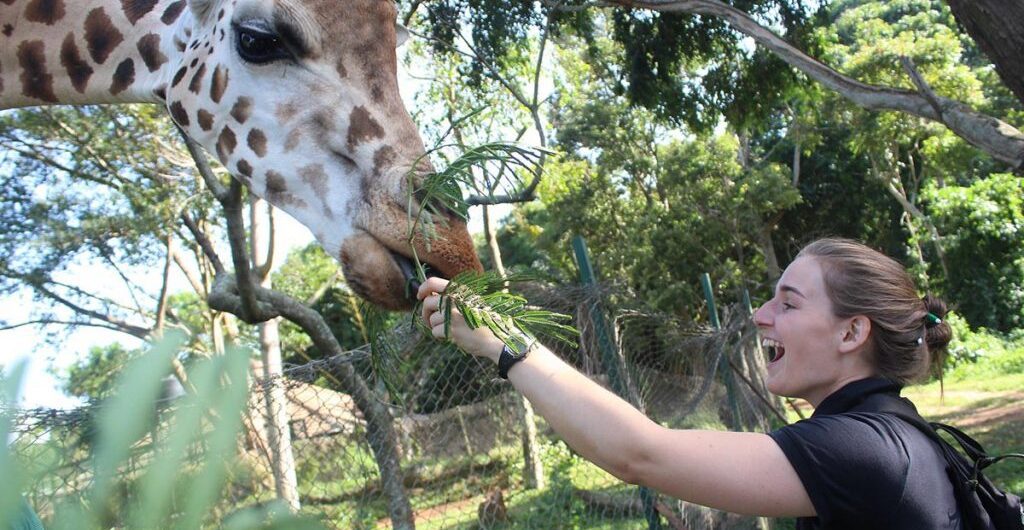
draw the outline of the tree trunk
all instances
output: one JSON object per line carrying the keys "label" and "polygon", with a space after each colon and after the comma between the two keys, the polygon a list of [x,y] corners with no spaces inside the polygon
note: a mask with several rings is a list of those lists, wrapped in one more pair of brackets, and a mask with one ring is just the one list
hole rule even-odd
{"label": "tree trunk", "polygon": [[[545,480],[543,466],[540,459],[540,450],[537,435],[535,416],[532,406],[527,398],[519,393],[516,400],[516,411],[523,428],[521,436],[524,461],[524,484],[527,489],[542,489],[545,485]],[[500,250],[490,218],[490,208],[484,204],[482,210],[485,236],[495,269],[501,276],[505,278],[505,271]]]}
{"label": "tree trunk", "polygon": [[973,39],[994,65],[1001,79],[1023,104],[1024,102],[1024,26],[1024,3],[1017,1],[1008,2],[1003,0],[946,0],[957,21]]}
{"label": "tree trunk", "polygon": [[[269,445],[273,478],[277,498],[285,502],[291,510],[296,512],[301,508],[298,490],[294,456],[292,449],[287,400],[284,384],[279,332],[279,318],[273,318],[258,325],[263,372],[261,385],[266,408],[265,413],[266,439]],[[272,244],[274,227],[272,221],[264,228],[261,204],[266,204],[254,198],[250,204],[251,243],[253,267],[259,274],[259,285],[267,289],[272,289],[272,281],[269,272],[272,266],[273,253]],[[265,213],[268,218],[272,215],[269,204]]]}

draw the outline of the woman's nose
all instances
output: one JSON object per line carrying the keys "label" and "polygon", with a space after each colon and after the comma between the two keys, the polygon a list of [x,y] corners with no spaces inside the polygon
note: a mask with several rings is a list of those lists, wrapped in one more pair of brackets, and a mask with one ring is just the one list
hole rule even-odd
{"label": "woman's nose", "polygon": [[759,307],[753,314],[753,320],[756,326],[767,326],[771,324],[770,315],[770,300]]}

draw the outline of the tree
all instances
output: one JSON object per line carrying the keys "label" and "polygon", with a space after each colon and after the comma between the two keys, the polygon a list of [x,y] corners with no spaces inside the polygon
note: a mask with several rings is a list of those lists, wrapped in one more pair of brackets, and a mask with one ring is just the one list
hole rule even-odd
{"label": "tree", "polygon": [[[628,93],[633,101],[653,109],[660,114],[698,128],[714,127],[719,111],[740,131],[746,123],[762,121],[784,101],[787,89],[798,82],[779,66],[779,60],[861,107],[872,111],[894,110],[940,123],[995,159],[1017,170],[1024,164],[1024,134],[1006,122],[936,93],[912,68],[907,73],[913,89],[868,84],[833,69],[799,49],[803,45],[815,52],[807,34],[820,14],[814,14],[808,2],[777,0],[737,2],[736,7],[717,0],[616,0],[600,4],[620,7],[609,12],[578,5],[546,4],[538,11],[525,8],[511,8],[500,1],[477,4],[453,0],[431,7],[433,33],[439,40],[451,39],[461,31],[460,24],[470,25],[474,38],[484,43],[488,52],[480,61],[501,57],[504,50],[529,33],[529,27],[549,15],[551,19],[588,37],[604,28],[610,28],[625,52],[618,60],[619,89]],[[758,52],[747,53],[737,44],[741,33],[775,56],[773,60]],[[769,28],[784,29],[786,38],[780,37]],[[651,10],[655,13],[640,13],[634,9]]]}
{"label": "tree", "polygon": [[1006,173],[993,175],[964,186],[929,187],[924,194],[936,223],[945,235],[944,241],[950,268],[954,271],[956,280],[947,282],[945,289],[957,312],[975,327],[984,327],[1005,332],[1024,326],[1024,183],[1018,178]]}

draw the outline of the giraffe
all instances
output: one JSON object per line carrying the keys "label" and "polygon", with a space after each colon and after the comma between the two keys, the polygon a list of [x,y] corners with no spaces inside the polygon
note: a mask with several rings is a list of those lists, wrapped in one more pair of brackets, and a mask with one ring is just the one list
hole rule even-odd
{"label": "giraffe", "polygon": [[[254,194],[283,210],[310,229],[325,250],[340,261],[348,284],[357,294],[382,307],[401,311],[413,305],[406,288],[409,241],[409,171],[421,175],[430,170],[421,138],[399,95],[396,49],[407,32],[396,24],[397,10],[392,0],[0,0],[0,108],[63,104],[153,103],[163,105],[183,132],[214,155],[228,171]],[[464,221],[451,215],[436,223],[436,238],[414,237],[416,255],[438,274],[450,277],[461,271],[482,269]]]}

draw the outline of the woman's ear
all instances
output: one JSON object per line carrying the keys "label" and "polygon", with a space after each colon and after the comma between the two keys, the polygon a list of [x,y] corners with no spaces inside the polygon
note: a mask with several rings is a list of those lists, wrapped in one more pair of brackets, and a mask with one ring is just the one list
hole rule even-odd
{"label": "woman's ear", "polygon": [[863,315],[859,315],[847,319],[845,326],[841,330],[842,334],[838,350],[842,353],[848,353],[857,351],[863,348],[868,342],[871,331],[871,323],[870,319]]}

